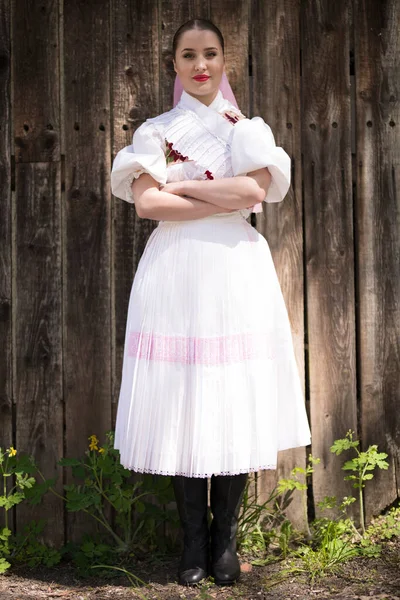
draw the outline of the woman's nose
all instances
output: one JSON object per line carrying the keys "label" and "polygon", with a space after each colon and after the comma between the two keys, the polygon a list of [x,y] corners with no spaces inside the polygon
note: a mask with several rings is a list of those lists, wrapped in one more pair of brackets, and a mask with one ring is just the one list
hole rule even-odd
{"label": "woman's nose", "polygon": [[200,70],[202,71],[206,69],[206,66],[204,58],[201,58],[197,60],[195,65],[195,69],[200,71]]}

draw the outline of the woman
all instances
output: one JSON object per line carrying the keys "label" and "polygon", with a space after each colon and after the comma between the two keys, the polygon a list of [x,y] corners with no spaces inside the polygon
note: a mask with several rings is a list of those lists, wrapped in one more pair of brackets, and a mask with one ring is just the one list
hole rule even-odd
{"label": "woman", "polygon": [[[241,575],[236,550],[237,519],[248,473],[264,469],[276,469],[277,451],[309,444],[311,438],[294,352],[288,315],[266,239],[245,220],[253,212],[261,211],[261,202],[281,202],[290,186],[290,158],[282,148],[276,147],[273,134],[262,118],[247,119],[219,90],[224,77],[224,41],[220,31],[208,20],[192,20],[180,27],[173,40],[174,68],[184,90],[174,109],[147,121],[135,131],[132,144],[118,153],[113,164],[111,184],[114,195],[134,204],[139,217],[160,221],[147,242],[133,282],[128,313],[122,378],[116,426],[115,445],[120,451],[122,465],[135,471],[171,475],[184,535],[184,548],[179,570],[179,583],[193,585],[211,573],[217,584],[233,584]],[[207,477],[211,477],[210,501],[213,518],[209,531],[207,517]]]}

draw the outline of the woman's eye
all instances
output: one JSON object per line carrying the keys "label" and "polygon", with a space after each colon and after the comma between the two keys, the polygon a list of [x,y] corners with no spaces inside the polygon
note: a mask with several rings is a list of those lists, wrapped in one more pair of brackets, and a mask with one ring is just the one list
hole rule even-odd
{"label": "woman's eye", "polygon": [[192,58],[193,56],[193,54],[189,53],[187,53],[183,55],[185,59],[186,58]]}
{"label": "woman's eye", "polygon": [[214,57],[216,56],[216,52],[209,52],[208,54],[207,52],[207,57]]}

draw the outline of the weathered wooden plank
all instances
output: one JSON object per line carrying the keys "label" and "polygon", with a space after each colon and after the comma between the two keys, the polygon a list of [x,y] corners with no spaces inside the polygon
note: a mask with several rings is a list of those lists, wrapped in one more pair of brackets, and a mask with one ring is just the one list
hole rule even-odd
{"label": "weathered wooden plank", "polygon": [[13,70],[13,86],[17,94],[18,110],[18,117],[15,121],[14,134],[16,161],[23,162],[43,162],[59,160],[60,154],[59,142],[60,118],[59,72],[58,5],[57,0],[45,0],[40,3],[33,3],[28,0],[20,0],[16,3],[12,3],[14,24],[13,61],[18,67]]}
{"label": "weathered wooden plank", "polygon": [[304,192],[307,316],[308,326],[310,394],[313,455],[321,458],[321,464],[316,468],[313,480],[313,491],[315,504],[326,495],[342,497],[352,492],[349,482],[344,482],[340,459],[330,452],[330,446],[335,439],[344,437],[348,429],[357,430],[355,342],[354,268],[351,163],[351,150],[349,54],[350,6],[349,0],[339,0],[334,3],[323,0],[311,0],[301,5],[302,53],[302,137]]}
{"label": "weathered wooden plank", "polygon": [[[14,385],[16,406],[16,441],[18,449],[33,455],[45,477],[58,476],[57,490],[62,491],[62,470],[56,465],[63,452],[62,365],[61,348],[61,231],[60,170],[59,39],[58,2],[47,0],[38,4],[25,1],[13,4],[13,31],[12,44],[14,84],[13,103],[13,126],[15,135],[16,175],[14,306],[13,312],[15,319]],[[19,530],[28,520],[46,517],[47,525],[44,536],[50,542],[58,546],[64,539],[63,502],[51,494],[47,494],[40,507],[30,508],[23,504],[17,508],[17,526]]]}
{"label": "weathered wooden plank", "polygon": [[[158,26],[160,17],[157,3],[137,0],[128,4],[123,0],[115,0],[113,5],[112,42],[113,136],[112,146],[113,157],[124,146],[131,143],[134,130],[145,120],[160,113],[159,92],[159,41]],[[112,212],[113,232],[112,239],[113,333],[113,423],[115,418],[121,378],[126,324],[129,296],[134,274],[147,240],[156,223],[150,220],[137,218],[134,206],[117,198],[112,202]]]}
{"label": "weathered wooden plank", "polygon": [[[60,163],[18,163],[16,170],[16,240],[15,287],[15,394],[17,402],[17,423],[16,440],[18,450],[32,454],[45,477],[59,476],[57,488],[62,493],[62,473],[57,463],[63,452],[63,422],[61,336],[61,241],[60,208]],[[64,542],[63,502],[52,494],[45,494],[41,506],[30,507],[22,503],[17,510],[17,526],[19,531],[24,524],[32,519],[46,518],[45,538],[57,547]]]}
{"label": "weathered wooden plank", "polygon": [[400,493],[400,420],[399,413],[400,391],[400,183],[400,106],[398,101],[400,93],[400,68],[399,61],[400,39],[400,5],[394,0],[388,0],[378,3],[371,0],[356,0],[354,9],[356,102],[357,124],[357,183],[356,206],[359,307],[358,315],[362,445],[364,450],[371,444],[378,444],[379,450],[389,453],[390,470],[377,472],[373,483],[365,489],[366,502],[365,506],[367,520],[393,502]]}
{"label": "weathered wooden plank", "polygon": [[199,18],[210,19],[210,5],[212,2],[212,0],[189,0],[190,10],[190,18]]}
{"label": "weathered wooden plank", "polygon": [[[110,49],[109,45],[110,5],[109,0],[80,2],[76,0],[66,0],[63,6],[64,53],[65,127],[65,178],[64,251],[65,263],[63,307],[64,323],[65,442],[66,456],[82,456],[87,447],[89,434],[97,434],[100,439],[111,426],[111,373],[110,246],[110,185],[111,155],[110,130]],[[89,527],[89,522],[70,514],[68,520],[68,538],[77,540]]]}
{"label": "weathered wooden plank", "polygon": [[[10,3],[7,1],[0,4],[0,147],[0,210],[1,214],[0,223],[0,345],[1,349],[0,368],[0,448],[7,449],[13,442],[12,378],[12,333],[11,329],[12,299],[11,235],[12,228],[11,201],[11,88],[10,84],[11,68],[10,11]],[[0,528],[5,525],[0,514]],[[9,525],[13,525],[10,510],[9,519]]]}
{"label": "weathered wooden plank", "polygon": [[[304,344],[303,229],[302,220],[303,214],[301,188],[300,85],[300,41],[298,24],[300,16],[300,7],[297,0],[267,3],[259,0],[252,3],[252,46],[253,114],[263,117],[273,131],[277,145],[282,146],[292,159],[292,178],[291,187],[284,201],[278,204],[264,204],[264,213],[257,216],[257,227],[269,243],[290,319],[294,346],[299,372],[304,386]],[[279,453],[276,473],[260,472],[259,477],[260,499],[266,499],[280,477],[287,477],[294,466],[305,467],[306,453],[304,447]],[[306,495],[296,494],[287,513],[297,528],[306,528],[305,509]]]}
{"label": "weathered wooden plank", "polygon": [[249,24],[249,4],[248,0],[242,0],[240,3],[235,0],[222,0],[219,2],[212,2],[210,9],[211,19],[219,28],[224,36],[225,46],[226,73],[238,104],[244,114],[248,114],[249,108],[249,81],[248,52],[249,44],[248,40]]}

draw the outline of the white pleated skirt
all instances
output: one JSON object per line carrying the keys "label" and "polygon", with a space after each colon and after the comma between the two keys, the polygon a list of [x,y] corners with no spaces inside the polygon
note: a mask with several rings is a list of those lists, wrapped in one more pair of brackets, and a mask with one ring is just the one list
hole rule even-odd
{"label": "white pleated skirt", "polygon": [[135,472],[196,477],[235,474],[276,468],[278,451],[310,444],[311,436],[300,378],[295,358],[289,318],[267,240],[238,213],[224,213],[192,221],[161,221],[150,236],[138,266],[131,290],[127,321],[122,376],[115,431],[115,447],[120,450],[121,464]]}

